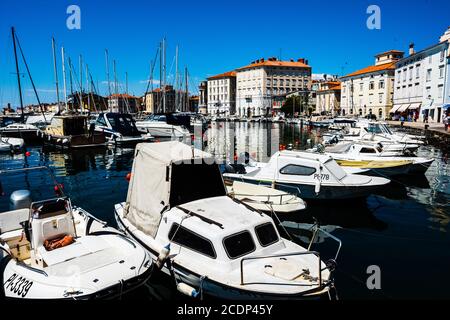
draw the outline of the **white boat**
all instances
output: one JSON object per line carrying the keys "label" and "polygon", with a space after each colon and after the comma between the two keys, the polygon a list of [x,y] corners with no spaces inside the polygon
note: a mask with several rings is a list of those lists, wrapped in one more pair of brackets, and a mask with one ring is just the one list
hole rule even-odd
{"label": "white boat", "polygon": [[154,140],[151,134],[146,133],[139,130],[138,129],[134,120],[130,114],[118,113],[100,113],[95,122],[95,131],[99,132],[103,132],[111,144],[115,144],[120,146],[133,145],[143,142],[150,142]]}
{"label": "white boat", "polygon": [[288,213],[297,212],[306,209],[306,203],[294,194],[289,193],[265,186],[261,186],[253,184],[238,181],[234,181],[231,185],[227,185],[227,193],[231,196],[258,210],[269,212],[282,213]]}
{"label": "white boat", "polygon": [[180,125],[176,125],[167,123],[167,119],[166,115],[151,115],[141,121],[136,121],[136,127],[141,131],[149,133],[152,137],[158,138],[176,140],[187,143],[189,143],[190,139],[190,133],[188,129]]}
{"label": "white boat", "polygon": [[38,133],[40,129],[34,125],[21,123],[17,122],[18,123],[12,123],[0,128],[0,135],[4,137],[18,138],[22,139],[27,140],[27,142],[39,140]]}
{"label": "white boat", "polygon": [[[425,173],[433,162],[435,160],[431,158],[415,157],[399,156],[392,152],[385,152],[381,146],[375,146],[362,143],[345,143],[343,144],[339,144],[333,147],[325,147],[324,153],[332,157],[336,160],[368,161],[373,161],[382,162],[387,165],[389,162],[396,161],[406,161],[411,162],[406,172],[400,171],[396,174],[409,173]],[[401,170],[400,166],[396,167]],[[395,173],[394,169],[393,173]]]}
{"label": "white boat", "polygon": [[357,128],[350,128],[350,133],[344,136],[344,140],[351,141],[369,141],[380,142],[386,145],[391,143],[398,144],[405,144],[409,148],[411,148],[410,144],[411,145],[419,146],[424,144],[423,140],[418,139],[414,136],[409,135],[405,134],[394,133],[389,127],[386,123],[382,122],[368,121],[357,121]]}
{"label": "white boat", "polygon": [[271,158],[268,163],[257,163],[243,161],[240,163],[245,163],[245,173],[223,173],[224,177],[227,179],[265,185],[273,185],[278,189],[288,192],[292,192],[298,189],[300,190],[300,196],[304,199],[311,199],[332,200],[358,198],[367,196],[390,182],[388,179],[357,174],[352,174],[347,172],[334,161],[330,156],[298,151],[285,151],[276,152]]}
{"label": "white boat", "polygon": [[144,245],[164,272],[174,279],[179,291],[191,296],[211,296],[229,299],[267,299],[310,298],[329,293],[332,284],[333,263],[326,263],[321,260],[319,253],[310,251],[288,240],[281,238],[270,217],[238,201],[227,196],[219,167],[211,155],[178,142],[172,141],[155,144],[138,144],[136,150],[126,202],[115,205],[115,217],[120,228]]}
{"label": "white boat", "polygon": [[10,211],[0,213],[0,298],[20,299],[96,299],[115,298],[145,283],[151,275],[153,267],[151,258],[142,246],[80,208],[73,207],[69,198],[61,196],[57,198],[31,203],[30,192],[26,190],[17,190],[11,194],[11,201],[14,205]]}
{"label": "white boat", "polygon": [[15,152],[21,150],[24,146],[24,140],[20,138],[16,138],[4,137],[0,136],[0,152]]}

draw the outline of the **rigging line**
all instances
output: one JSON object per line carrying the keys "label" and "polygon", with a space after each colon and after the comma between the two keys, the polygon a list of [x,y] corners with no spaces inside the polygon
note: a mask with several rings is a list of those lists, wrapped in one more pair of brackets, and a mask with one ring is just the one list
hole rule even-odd
{"label": "rigging line", "polygon": [[[46,119],[45,114],[43,110],[42,105],[33,80],[29,69],[28,64],[25,58],[25,56],[19,41],[19,40],[16,33],[15,36],[15,38],[18,46],[21,53],[22,58],[24,63],[27,70],[28,75],[32,84],[33,89],[35,93],[36,97],[38,103],[45,122],[46,122]],[[23,109],[22,112],[23,114]]]}
{"label": "rigging line", "polygon": [[[151,64],[151,68],[147,84],[145,92],[147,95],[149,87],[151,82],[153,82],[153,74],[157,59],[160,51],[160,47],[158,47],[156,52],[155,57],[152,61]],[[152,85],[152,89],[153,91],[153,87]],[[160,80],[161,82],[161,79]]]}

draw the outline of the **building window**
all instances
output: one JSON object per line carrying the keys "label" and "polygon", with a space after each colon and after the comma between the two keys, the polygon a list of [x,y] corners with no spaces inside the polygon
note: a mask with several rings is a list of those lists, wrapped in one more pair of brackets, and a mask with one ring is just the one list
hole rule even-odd
{"label": "building window", "polygon": [[428,69],[426,75],[426,81],[431,81],[431,75],[432,69]]}
{"label": "building window", "polygon": [[409,80],[412,80],[413,76],[413,67],[411,66],[409,70]]}
{"label": "building window", "polygon": [[439,78],[443,78],[444,76],[444,66],[440,66],[439,69]]}
{"label": "building window", "polygon": [[438,98],[442,98],[443,96],[443,85],[439,85],[438,88]]}
{"label": "building window", "polygon": [[360,83],[360,88],[359,89],[362,93],[363,89],[363,83]]}
{"label": "building window", "polygon": [[379,95],[379,103],[383,103],[383,95],[381,92]]}
{"label": "building window", "polygon": [[426,96],[427,100],[429,98],[431,98],[431,87],[427,87],[426,90]]}
{"label": "building window", "polygon": [[420,76],[420,65],[416,65],[416,78],[419,78]]}
{"label": "building window", "polygon": [[440,53],[440,62],[443,62],[444,60],[445,55],[445,51],[443,49]]}
{"label": "building window", "polygon": [[384,87],[384,81],[380,81],[379,84],[379,89],[384,89],[385,85]]}
{"label": "building window", "polygon": [[373,90],[375,86],[374,83],[375,82],[370,82],[369,86],[369,90]]}
{"label": "building window", "polygon": [[378,111],[378,117],[381,119],[383,115],[383,110],[381,107]]}

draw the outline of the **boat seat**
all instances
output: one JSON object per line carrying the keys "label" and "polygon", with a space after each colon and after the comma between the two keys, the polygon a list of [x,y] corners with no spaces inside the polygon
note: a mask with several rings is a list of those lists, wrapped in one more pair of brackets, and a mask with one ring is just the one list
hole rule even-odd
{"label": "boat seat", "polygon": [[29,214],[30,210],[28,209],[17,209],[19,210],[14,210],[5,212],[0,214],[1,219],[0,220],[0,234],[3,234],[14,230],[21,229],[22,229],[20,223],[29,219]]}
{"label": "boat seat", "polygon": [[104,250],[110,247],[109,243],[100,237],[96,236],[84,236],[86,237],[77,238],[75,242],[67,246],[49,251],[47,251],[42,245],[38,250],[40,255],[44,261],[47,266],[53,266],[60,263],[84,256],[99,252]]}

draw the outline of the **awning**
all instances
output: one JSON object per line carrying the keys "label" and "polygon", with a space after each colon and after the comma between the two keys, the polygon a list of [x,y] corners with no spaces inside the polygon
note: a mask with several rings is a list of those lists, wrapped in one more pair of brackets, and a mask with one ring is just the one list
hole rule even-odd
{"label": "awning", "polygon": [[398,112],[403,112],[407,110],[410,105],[411,104],[403,104],[398,110]]}
{"label": "awning", "polygon": [[411,110],[415,110],[420,108],[421,104],[422,103],[412,103],[409,107],[408,109]]}
{"label": "awning", "polygon": [[402,107],[402,105],[400,104],[396,104],[398,105],[394,105],[392,109],[391,108],[390,113],[394,113],[398,111],[398,109]]}

